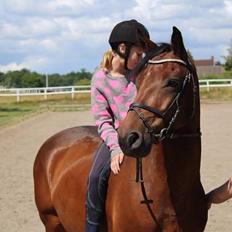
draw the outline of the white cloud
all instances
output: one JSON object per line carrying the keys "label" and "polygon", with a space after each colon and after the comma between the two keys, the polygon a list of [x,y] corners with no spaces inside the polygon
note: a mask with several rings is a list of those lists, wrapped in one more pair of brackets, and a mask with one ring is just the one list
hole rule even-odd
{"label": "white cloud", "polygon": [[9,38],[14,37],[12,38],[18,37],[22,37],[24,36],[20,30],[19,26],[16,24],[11,23],[7,22],[2,22],[2,24],[0,28],[0,38]]}
{"label": "white cloud", "polygon": [[25,23],[24,28],[24,32],[30,36],[30,35],[34,35],[37,36],[53,34],[57,32],[57,27],[56,23],[52,20],[34,17],[32,18],[28,18]]}
{"label": "white cloud", "polygon": [[40,42],[41,46],[48,50],[53,50],[58,49],[57,45],[55,40],[49,39],[45,39]]}
{"label": "white cloud", "polygon": [[0,38],[30,38],[40,36],[46,36],[48,35],[57,33],[58,28],[55,22],[52,20],[35,17],[26,17],[22,19],[24,20],[15,21],[11,20],[12,21],[6,21],[2,23],[2,27],[0,29]]}
{"label": "white cloud", "polygon": [[227,13],[232,14],[232,1],[228,0],[225,0],[224,3],[225,4],[225,8],[226,12],[229,12]]}
{"label": "white cloud", "polygon": [[37,45],[37,40],[35,39],[27,39],[19,41],[19,46],[24,47],[28,47],[35,46],[36,43]]}
{"label": "white cloud", "polygon": [[29,50],[30,49],[34,51],[37,49],[39,50],[44,49],[48,52],[50,51],[54,51],[54,50],[58,49],[57,43],[56,39],[52,38],[54,39],[48,38],[46,38],[41,40],[35,39],[25,39],[18,42],[19,49],[25,49]]}
{"label": "white cloud", "polygon": [[87,17],[79,18],[60,17],[56,17],[54,21],[63,29],[61,30],[66,32],[64,33],[68,33],[76,35],[77,37],[84,36],[84,33],[90,33],[94,34],[95,33],[99,33],[109,31],[112,27],[111,19],[106,17],[101,17],[97,19],[85,18]]}
{"label": "white cloud", "polygon": [[50,17],[59,16],[70,16],[74,14],[79,14],[89,10],[89,8],[94,6],[95,0],[41,0],[40,1],[34,0],[5,0],[5,7],[7,11],[15,13],[24,15],[39,16],[43,16],[45,15]]}
{"label": "white cloud", "polygon": [[159,20],[168,19],[175,17],[179,17],[183,13],[186,6],[185,4],[176,4],[171,1],[167,1],[165,4],[160,0],[143,0],[145,1],[136,0],[136,4],[131,11],[128,12],[128,16],[131,17],[135,17],[135,16],[141,19],[147,23],[148,24],[155,24],[159,23]]}
{"label": "white cloud", "polygon": [[6,65],[0,65],[0,71],[6,73],[8,71],[16,71],[20,70],[24,68],[26,68],[23,64],[11,63],[10,63]]}
{"label": "white cloud", "polygon": [[26,12],[31,10],[32,8],[33,10],[34,1],[32,0],[6,0],[4,1],[6,10],[20,13]]}
{"label": "white cloud", "polygon": [[4,65],[0,65],[0,70],[1,72],[14,71],[24,69],[24,68],[32,70],[37,70],[41,68],[42,67],[46,66],[49,62],[47,58],[45,57],[35,57],[31,56],[33,57],[27,57],[23,62],[19,63],[14,62]]}
{"label": "white cloud", "polygon": [[80,10],[84,8],[86,8],[91,7],[94,3],[96,1],[92,0],[78,0],[80,1],[72,0],[53,0],[55,1],[51,1],[50,0],[49,5],[54,7],[54,9],[59,8],[67,7],[71,9]]}

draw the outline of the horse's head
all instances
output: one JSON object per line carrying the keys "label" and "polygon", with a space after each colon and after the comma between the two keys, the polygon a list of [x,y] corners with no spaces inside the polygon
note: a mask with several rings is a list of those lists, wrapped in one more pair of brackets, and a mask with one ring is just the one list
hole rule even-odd
{"label": "horse's head", "polygon": [[[170,44],[163,44],[157,47],[147,54],[138,70],[141,70],[136,80],[137,94],[135,101],[130,107],[129,111],[126,117],[123,121],[118,131],[119,135],[119,142],[124,154],[136,157],[142,157],[147,155],[150,151],[152,144],[158,143],[162,140],[176,135],[176,133],[183,134],[193,134],[198,128],[196,117],[196,106],[198,98],[198,84],[195,69],[189,58],[183,43],[181,32],[174,26]],[[197,108],[197,113],[199,112]]]}

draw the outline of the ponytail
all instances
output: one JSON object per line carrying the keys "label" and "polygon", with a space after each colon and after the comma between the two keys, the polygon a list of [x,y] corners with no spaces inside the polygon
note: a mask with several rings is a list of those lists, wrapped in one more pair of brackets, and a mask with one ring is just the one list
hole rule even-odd
{"label": "ponytail", "polygon": [[112,49],[110,49],[106,51],[103,56],[102,60],[100,64],[100,68],[107,72],[109,72],[111,70],[112,66],[113,53]]}

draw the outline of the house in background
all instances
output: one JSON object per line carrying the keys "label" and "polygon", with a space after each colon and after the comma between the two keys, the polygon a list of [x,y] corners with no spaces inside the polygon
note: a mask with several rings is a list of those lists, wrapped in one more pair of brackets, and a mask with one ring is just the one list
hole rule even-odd
{"label": "house in background", "polygon": [[194,60],[194,61],[197,71],[198,76],[204,76],[214,74],[222,74],[224,71],[224,67],[221,65],[216,65],[214,60],[214,56],[211,56],[211,59]]}

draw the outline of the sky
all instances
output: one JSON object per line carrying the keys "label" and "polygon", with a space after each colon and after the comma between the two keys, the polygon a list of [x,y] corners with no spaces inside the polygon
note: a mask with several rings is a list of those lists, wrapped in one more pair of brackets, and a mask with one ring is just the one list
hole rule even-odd
{"label": "sky", "polygon": [[181,31],[186,48],[191,51],[194,59],[207,59],[214,55],[216,61],[224,62],[222,56],[227,55],[227,50],[230,46],[232,37],[232,0],[104,0],[0,0],[0,71],[5,72],[12,70],[19,70],[24,68],[41,73],[58,73],[62,74],[74,71],[78,71],[83,68],[91,72],[95,69],[100,62],[104,51],[109,48],[108,39],[110,33],[115,24],[124,20],[135,19],[144,24],[148,30],[153,41],[158,42],[170,42],[172,31],[172,27],[175,26]]}

